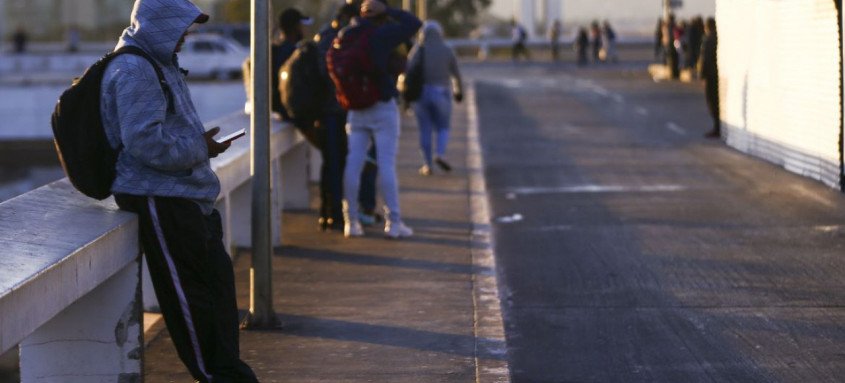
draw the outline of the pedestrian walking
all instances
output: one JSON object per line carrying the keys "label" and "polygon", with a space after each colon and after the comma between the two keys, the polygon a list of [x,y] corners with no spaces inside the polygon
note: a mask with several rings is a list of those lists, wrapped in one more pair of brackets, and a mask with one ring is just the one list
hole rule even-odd
{"label": "pedestrian walking", "polygon": [[139,48],[154,60],[166,81],[167,88],[160,85],[157,70],[146,58],[133,54],[120,55],[109,63],[103,75],[101,94],[101,118],[110,145],[119,150],[115,179],[111,188],[119,208],[139,214],[140,239],[166,325],[180,358],[196,381],[205,383],[234,382],[258,382],[253,372],[239,357],[238,315],[232,261],[224,246],[221,216],[214,206],[220,190],[220,182],[210,166],[210,159],[225,151],[230,143],[219,143],[213,139],[219,127],[206,132],[191,100],[183,72],[179,68],[176,54],[180,51],[189,27],[195,23],[204,23],[209,19],[198,7],[186,0],[136,0],[131,17],[131,26],[124,31],[116,48],[131,46]]}
{"label": "pedestrian walking", "polygon": [[[456,102],[461,102],[463,98],[463,87],[457,58],[454,51],[444,43],[442,27],[436,21],[427,21],[423,27],[423,35],[419,42],[412,50],[410,54],[410,69],[422,64],[423,72],[423,91],[420,99],[413,103],[413,109],[418,122],[420,137],[419,141],[424,163],[418,172],[425,176],[431,175],[435,163],[442,171],[449,172],[453,169],[445,157],[449,139],[453,95]],[[433,155],[432,135],[436,136],[436,155]]]}
{"label": "pedestrian walking", "polygon": [[616,34],[608,21],[604,21],[602,29],[602,48],[604,52],[604,61],[614,63],[618,61],[616,50]]}
{"label": "pedestrian walking", "polygon": [[521,55],[526,60],[531,60],[530,53],[526,46],[527,36],[528,38],[527,32],[523,26],[514,19],[511,20],[512,32],[512,57],[513,61],[517,61]]}
{"label": "pedestrian walking", "polygon": [[719,101],[719,78],[717,52],[718,39],[715,19],[711,17],[707,19],[705,26],[705,35],[703,44],[701,49],[700,76],[705,81],[705,92],[708,109],[713,120],[713,129],[705,136],[709,138],[721,138],[720,108]]}
{"label": "pedestrian walking", "polygon": [[579,30],[575,40],[574,49],[577,53],[577,66],[583,66],[587,65],[588,61],[588,52],[590,44],[587,28],[581,27]]}
{"label": "pedestrian walking", "polygon": [[[396,174],[396,157],[400,132],[399,111],[395,99],[398,95],[396,76],[392,75],[389,63],[391,55],[399,45],[409,40],[421,28],[421,21],[408,12],[394,8],[379,0],[365,0],[361,7],[361,17],[354,18],[349,26],[341,30],[328,56],[328,64],[340,103],[349,110],[346,126],[349,152],[344,173],[344,236],[357,237],[364,234],[359,218],[358,196],[361,171],[365,164],[367,151],[372,139],[376,142],[378,164],[380,175],[380,187],[386,206],[385,236],[389,238],[410,237],[414,232],[402,222],[400,209],[398,180]],[[361,70],[372,65],[372,71]],[[362,58],[359,52],[367,57]]]}
{"label": "pedestrian walking", "polygon": [[[345,127],[347,119],[347,113],[338,102],[335,96],[336,89],[330,79],[326,62],[326,56],[340,30],[348,26],[352,19],[360,15],[360,2],[354,2],[340,6],[333,21],[315,36],[320,54],[321,73],[325,76],[326,92],[327,97],[323,109],[323,115],[319,122],[321,141],[319,148],[322,158],[320,188],[320,204],[318,226],[319,230],[343,230],[344,222],[342,207],[343,195],[343,177],[348,151],[348,139]],[[365,227],[374,224],[381,217],[375,212],[376,202],[376,193],[377,167],[375,163],[375,145],[370,150],[361,176],[359,194],[359,219]]]}
{"label": "pedestrian walking", "polygon": [[560,20],[556,19],[553,24],[549,31],[549,38],[551,46],[552,60],[556,62],[559,58],[559,52],[560,38],[562,31],[562,25]]}

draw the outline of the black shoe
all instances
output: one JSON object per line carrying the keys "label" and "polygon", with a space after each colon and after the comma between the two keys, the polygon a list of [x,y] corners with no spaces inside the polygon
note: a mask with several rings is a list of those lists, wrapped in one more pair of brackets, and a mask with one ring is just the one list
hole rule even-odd
{"label": "black shoe", "polygon": [[720,132],[716,131],[717,130],[713,130],[706,134],[705,133],[705,137],[708,138],[720,138]]}
{"label": "black shoe", "polygon": [[442,170],[446,172],[450,172],[452,169],[451,165],[441,157],[436,157],[434,161]]}
{"label": "black shoe", "polygon": [[318,220],[318,231],[324,232],[328,230],[330,225],[331,219],[324,217],[319,217]]}

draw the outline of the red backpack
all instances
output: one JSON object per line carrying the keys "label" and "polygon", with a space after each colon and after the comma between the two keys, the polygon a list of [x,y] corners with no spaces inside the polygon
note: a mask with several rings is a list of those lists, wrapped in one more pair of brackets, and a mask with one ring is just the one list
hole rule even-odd
{"label": "red backpack", "polygon": [[359,110],[369,108],[380,100],[380,92],[378,78],[375,65],[372,60],[369,39],[377,26],[368,26],[370,27],[348,29],[335,39],[327,55],[327,64],[330,76],[335,86],[337,100],[345,110]]}

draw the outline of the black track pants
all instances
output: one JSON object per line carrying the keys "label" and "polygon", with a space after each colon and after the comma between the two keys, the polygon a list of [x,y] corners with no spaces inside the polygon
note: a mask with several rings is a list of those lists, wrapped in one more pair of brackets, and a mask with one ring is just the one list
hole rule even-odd
{"label": "black track pants", "polygon": [[189,200],[178,198],[115,195],[116,200],[121,209],[137,213],[139,217],[140,240],[148,263],[157,298],[167,327],[180,358],[197,381],[212,383],[239,382],[257,382],[254,373],[239,357],[238,315],[235,294],[233,266],[222,240],[222,227],[220,215],[216,210],[210,215],[204,215],[197,204]]}

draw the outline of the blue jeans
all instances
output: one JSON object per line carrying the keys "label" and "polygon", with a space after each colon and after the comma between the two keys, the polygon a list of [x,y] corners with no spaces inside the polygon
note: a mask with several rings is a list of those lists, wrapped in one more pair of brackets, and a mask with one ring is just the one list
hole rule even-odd
{"label": "blue jeans", "polygon": [[425,85],[423,91],[421,98],[412,105],[418,122],[420,137],[420,145],[426,166],[432,167],[432,133],[436,134],[436,155],[441,158],[445,155],[447,146],[449,141],[450,123],[452,108],[451,93],[449,89],[443,86]]}
{"label": "blue jeans", "polygon": [[358,198],[361,175],[370,145],[371,140],[375,140],[376,154],[376,159],[379,171],[379,186],[386,205],[385,209],[388,222],[401,222],[401,216],[399,206],[399,190],[396,172],[396,157],[400,132],[399,112],[395,100],[384,102],[379,102],[370,108],[362,110],[354,110],[349,112],[346,126],[349,150],[344,173],[344,215],[347,222],[357,222],[359,210]]}

